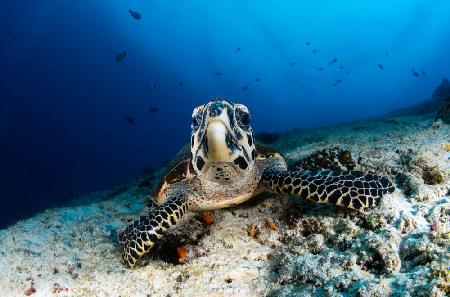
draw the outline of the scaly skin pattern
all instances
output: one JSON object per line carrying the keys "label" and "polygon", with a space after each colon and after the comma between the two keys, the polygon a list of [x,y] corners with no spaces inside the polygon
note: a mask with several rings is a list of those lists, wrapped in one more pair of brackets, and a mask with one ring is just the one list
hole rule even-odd
{"label": "scaly skin pattern", "polygon": [[135,220],[133,224],[131,224],[124,230],[120,232],[118,237],[122,248],[122,257],[126,265],[131,268],[135,266],[139,259],[145,254],[149,252],[159,238],[161,238],[164,232],[172,226],[178,223],[182,218],[188,209],[187,195],[183,193],[173,193],[170,199],[160,206],[155,206],[150,209],[148,216],[141,216],[139,220]]}
{"label": "scaly skin pattern", "polygon": [[357,171],[337,172],[329,171],[317,171],[313,172],[305,171],[291,171],[276,169],[272,169],[266,171],[263,175],[261,181],[264,186],[271,192],[278,193],[292,194],[317,203],[327,203],[357,210],[377,206],[381,196],[394,191],[395,189],[391,181],[385,177],[369,174],[365,175],[361,172]]}
{"label": "scaly skin pattern", "polygon": [[381,196],[395,191],[391,181],[385,177],[354,171],[343,172],[321,171],[312,172],[304,171],[289,171],[284,156],[269,147],[255,144],[253,130],[250,124],[250,115],[246,106],[223,100],[217,99],[193,109],[190,142],[175,158],[153,196],[154,203],[150,203],[148,215],[139,218],[118,234],[122,250],[122,257],[126,265],[131,268],[135,266],[141,257],[149,251],[168,229],[179,223],[187,211],[201,211],[229,207],[243,202],[264,191],[280,194],[291,194],[318,203],[328,203],[356,210],[377,206]]}

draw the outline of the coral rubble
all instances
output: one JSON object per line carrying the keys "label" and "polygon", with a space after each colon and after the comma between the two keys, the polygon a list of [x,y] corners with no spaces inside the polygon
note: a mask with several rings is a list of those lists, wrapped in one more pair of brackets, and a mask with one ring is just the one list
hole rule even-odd
{"label": "coral rubble", "polygon": [[150,189],[156,185],[162,171],[153,172],[154,178],[141,179],[109,191],[93,193],[81,198],[70,206],[47,210],[32,218],[22,221],[0,232],[0,291],[2,296],[50,296],[56,294],[63,296],[277,296],[442,296],[450,294],[450,195],[450,152],[444,149],[450,138],[450,126],[444,123],[434,126],[434,114],[423,117],[403,116],[363,121],[331,127],[290,133],[279,137],[273,145],[291,161],[305,167],[335,163],[322,160],[325,154],[333,160],[352,162],[345,165],[346,169],[371,171],[387,175],[396,182],[397,190],[383,198],[380,207],[361,213],[332,206],[315,204],[288,196],[263,195],[232,208],[191,215],[184,223],[162,238],[140,265],[131,270],[122,265],[116,231],[128,224],[128,218],[138,217],[147,200]]}

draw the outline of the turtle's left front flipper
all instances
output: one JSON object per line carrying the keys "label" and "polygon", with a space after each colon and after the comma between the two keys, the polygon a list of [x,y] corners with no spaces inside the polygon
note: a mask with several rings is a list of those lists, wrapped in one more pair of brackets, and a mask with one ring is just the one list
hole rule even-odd
{"label": "turtle's left front flipper", "polygon": [[377,206],[381,197],[386,194],[394,191],[395,189],[391,181],[386,177],[369,174],[364,174],[358,171],[337,172],[329,171],[318,171],[314,172],[304,171],[291,171],[280,169],[278,170],[269,170],[263,174],[261,181],[265,188],[271,192],[297,195],[317,203],[328,203],[359,210],[359,209]]}

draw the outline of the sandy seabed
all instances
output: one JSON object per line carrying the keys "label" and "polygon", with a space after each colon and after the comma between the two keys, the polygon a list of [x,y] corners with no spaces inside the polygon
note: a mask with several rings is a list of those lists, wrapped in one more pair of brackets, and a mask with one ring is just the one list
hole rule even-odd
{"label": "sandy seabed", "polygon": [[[319,129],[292,132],[281,137],[273,146],[281,151],[293,163],[321,149],[337,147],[350,150],[357,163],[356,169],[388,175],[396,183],[397,191],[383,198],[381,207],[361,213],[326,205],[318,205],[289,196],[263,195],[236,207],[210,212],[214,219],[214,224],[206,225],[198,218],[203,214],[193,214],[167,236],[141,264],[131,270],[123,266],[116,237],[117,231],[127,225],[129,218],[136,219],[146,204],[149,187],[142,187],[138,181],[107,191],[95,192],[80,198],[69,206],[47,210],[29,219],[21,221],[0,232],[0,296],[254,296],[444,296],[450,292],[450,153],[447,146],[450,142],[450,126],[434,121],[431,115],[423,117],[408,116],[373,119]],[[177,265],[176,246],[182,246],[187,252],[185,263]],[[268,228],[267,221],[270,217],[278,228]],[[150,186],[154,185],[162,172],[157,172]]]}

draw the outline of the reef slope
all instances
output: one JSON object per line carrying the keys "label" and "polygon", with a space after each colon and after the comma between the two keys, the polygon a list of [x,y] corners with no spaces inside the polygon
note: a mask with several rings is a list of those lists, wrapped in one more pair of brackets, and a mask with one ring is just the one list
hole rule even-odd
{"label": "reef slope", "polygon": [[[338,147],[351,152],[357,169],[387,174],[396,182],[397,190],[384,198],[379,208],[360,213],[325,205],[317,205],[287,196],[265,195],[233,208],[211,212],[215,222],[210,225],[204,224],[197,214],[190,216],[180,228],[173,230],[146,260],[133,270],[125,268],[121,262],[116,236],[117,230],[125,226],[128,218],[137,218],[146,203],[148,193],[158,178],[158,172],[148,186],[138,181],[107,191],[93,193],[82,197],[69,206],[48,210],[0,231],[0,291],[2,296],[207,296],[309,296],[314,294],[336,296],[384,296],[389,295],[418,296],[444,296],[449,290],[450,239],[449,235],[450,209],[450,162],[449,158],[450,126],[434,121],[433,115],[418,117],[400,116],[349,123],[327,128],[293,132],[280,137],[273,145],[287,156],[292,164],[322,149]],[[188,252],[184,264],[176,265],[178,259],[174,249],[180,245]],[[270,218],[276,227],[266,222]]]}

